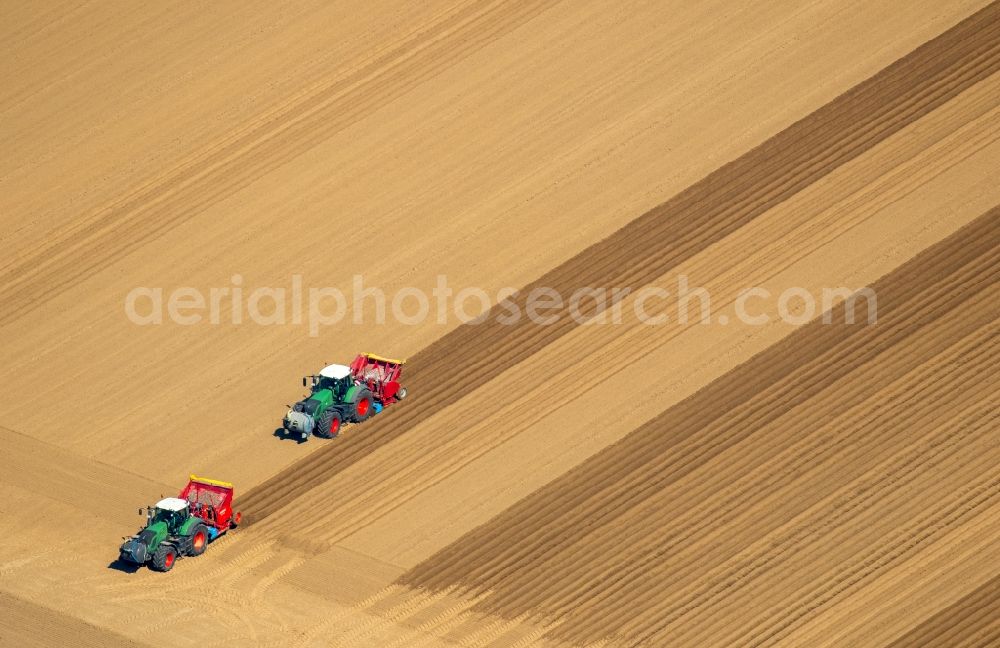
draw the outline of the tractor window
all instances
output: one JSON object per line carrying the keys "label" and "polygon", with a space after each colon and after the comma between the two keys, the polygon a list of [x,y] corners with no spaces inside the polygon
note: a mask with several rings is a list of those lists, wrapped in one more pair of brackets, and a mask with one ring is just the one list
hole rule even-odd
{"label": "tractor window", "polygon": [[166,509],[156,509],[153,520],[153,522],[163,521],[169,529],[173,529],[178,524],[184,520],[186,516],[182,512],[165,510]]}
{"label": "tractor window", "polygon": [[325,377],[321,379],[319,386],[320,389],[330,389],[336,400],[340,400],[346,391],[348,384],[348,378],[340,379],[334,379]]}

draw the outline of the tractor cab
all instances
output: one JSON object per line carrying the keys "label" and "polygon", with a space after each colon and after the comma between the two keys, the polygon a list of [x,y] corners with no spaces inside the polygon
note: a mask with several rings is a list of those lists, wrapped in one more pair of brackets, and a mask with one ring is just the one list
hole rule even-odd
{"label": "tractor cab", "polygon": [[344,365],[334,364],[325,367],[320,371],[319,375],[313,377],[313,392],[325,389],[329,389],[333,393],[334,399],[338,401],[342,399],[352,384],[351,373],[350,368]]}
{"label": "tractor cab", "polygon": [[179,498],[172,497],[161,499],[149,513],[149,525],[159,522],[163,522],[166,526],[169,532],[175,533],[184,521],[190,516],[190,512],[188,504],[185,500]]}

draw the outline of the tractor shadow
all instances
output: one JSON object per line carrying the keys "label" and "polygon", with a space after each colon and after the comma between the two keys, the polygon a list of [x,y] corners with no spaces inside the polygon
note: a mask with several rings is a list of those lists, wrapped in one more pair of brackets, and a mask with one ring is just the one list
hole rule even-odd
{"label": "tractor shadow", "polygon": [[300,445],[307,442],[308,439],[303,439],[298,435],[292,435],[288,433],[288,431],[283,428],[278,428],[273,431],[273,436],[283,441],[293,441]]}
{"label": "tractor shadow", "polygon": [[142,566],[126,562],[119,559],[116,559],[108,565],[108,569],[116,570],[123,573],[132,574],[136,573]]}

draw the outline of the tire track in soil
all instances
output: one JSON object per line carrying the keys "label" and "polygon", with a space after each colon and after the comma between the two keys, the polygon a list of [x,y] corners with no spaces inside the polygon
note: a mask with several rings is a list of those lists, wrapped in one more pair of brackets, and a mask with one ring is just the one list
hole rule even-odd
{"label": "tire track in soil", "polygon": [[[523,311],[527,296],[533,288],[550,287],[567,296],[582,286],[638,287],[652,281],[851,160],[1000,69],[1000,4],[996,1],[734,161],[728,163],[673,198],[524,287],[511,302]],[[460,326],[412,357],[407,381],[414,399],[367,424],[365,433],[322,448],[248,492],[240,501],[249,523],[263,519],[324,480],[401,435],[417,423],[445,407],[459,394],[474,390],[575,328],[578,324],[564,313],[552,326],[538,326],[525,319],[509,327],[491,321],[506,310],[496,306],[483,324]]]}
{"label": "tire track in soil", "polygon": [[[763,428],[770,421],[825,391],[834,383],[862,367],[876,352],[885,354],[995,286],[1000,279],[1000,208],[995,208],[878,281],[874,287],[880,306],[878,327],[846,325],[844,307],[839,308],[832,326],[814,322],[722,377],[543,489],[539,490],[404,575],[400,584],[427,589],[456,588],[488,595],[478,610],[508,618],[523,614],[544,613],[545,583],[564,581],[564,562],[552,561],[552,556],[608,525],[729,448]],[[598,619],[573,617],[591,608],[580,604],[560,608],[568,615],[555,638],[579,643],[596,638],[579,632]],[[612,625],[601,628],[611,636],[648,608],[639,600],[623,605],[621,599],[601,607],[617,615]],[[575,561],[574,581],[593,583],[585,598],[599,597],[601,588],[616,584],[586,575],[602,567],[599,561]],[[671,457],[680,443],[693,439],[699,441],[687,459]],[[862,304],[855,304],[857,321],[863,321]],[[619,487],[626,481],[635,488]]]}
{"label": "tire track in soil", "polygon": [[387,104],[402,97],[420,83],[444,71],[491,42],[513,31],[555,4],[538,0],[510,4],[497,1],[463,7],[346,77],[300,99],[210,147],[130,195],[53,233],[26,257],[0,270],[0,327],[17,320],[76,283],[104,269],[139,247],[319,144]]}

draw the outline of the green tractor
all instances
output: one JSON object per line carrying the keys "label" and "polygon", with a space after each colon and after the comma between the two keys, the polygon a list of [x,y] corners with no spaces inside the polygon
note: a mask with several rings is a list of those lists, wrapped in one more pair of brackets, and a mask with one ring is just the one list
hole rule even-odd
{"label": "green tractor", "polygon": [[303,440],[307,440],[310,434],[325,438],[333,438],[337,436],[343,423],[357,423],[366,420],[373,412],[374,397],[370,389],[364,384],[358,384],[352,378],[350,367],[335,364],[325,367],[319,374],[303,378],[303,386],[312,388],[309,396],[291,406],[283,420],[283,428],[293,435],[297,435]]}
{"label": "green tractor", "polygon": [[233,486],[229,483],[191,475],[190,481],[178,497],[168,497],[160,500],[155,506],[146,508],[146,525],[135,535],[125,538],[120,548],[120,561],[140,565],[149,562],[154,571],[169,572],[178,558],[186,556],[201,556],[210,542],[238,525],[241,519],[241,513],[232,511]]}

